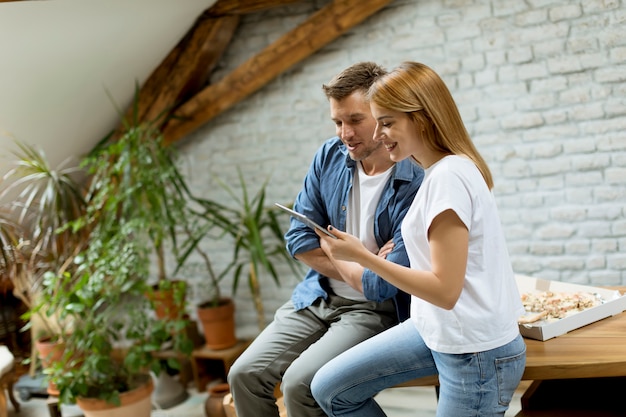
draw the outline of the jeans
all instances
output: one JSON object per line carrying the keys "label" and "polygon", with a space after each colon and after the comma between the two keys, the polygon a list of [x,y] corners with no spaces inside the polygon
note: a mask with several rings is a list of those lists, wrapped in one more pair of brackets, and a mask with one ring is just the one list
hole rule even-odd
{"label": "jeans", "polygon": [[425,344],[410,319],[354,347],[335,358],[317,372],[311,384],[312,395],[328,416],[352,416],[357,417],[386,416],[373,397],[384,389],[412,379],[439,374],[440,391],[436,417],[480,417],[503,416],[520,381],[525,368],[526,347],[521,336],[505,345],[488,351],[463,354],[447,354],[431,351]]}
{"label": "jeans", "polygon": [[312,305],[302,310],[295,311],[292,303],[288,302],[276,311],[274,321],[267,326],[230,368],[228,379],[238,417],[279,416],[275,401],[274,388],[280,381],[285,406],[289,416],[304,417],[326,417],[314,400],[309,387],[314,374],[320,367],[339,354],[362,341],[397,324],[396,312],[393,300],[388,300],[381,303],[353,301],[331,294],[327,300],[319,299]]}

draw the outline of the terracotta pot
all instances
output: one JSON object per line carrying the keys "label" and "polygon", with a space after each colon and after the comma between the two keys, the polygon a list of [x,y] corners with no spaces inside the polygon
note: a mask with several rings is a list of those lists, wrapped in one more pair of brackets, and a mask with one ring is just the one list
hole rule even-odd
{"label": "terracotta pot", "polygon": [[[53,341],[51,337],[45,337],[35,340],[35,346],[44,369],[51,367],[53,363],[61,360],[65,349],[65,345],[63,342]],[[55,385],[52,381],[49,381],[47,390],[48,394],[55,396],[59,396],[59,392]]]}
{"label": "terracotta pot", "polygon": [[225,349],[236,345],[234,313],[235,309],[232,299],[222,299],[217,307],[208,306],[208,302],[198,306],[197,311],[198,318],[203,327],[205,339],[205,343],[208,348],[215,350]]}
{"label": "terracotta pot", "polygon": [[92,398],[77,398],[76,403],[83,412],[85,417],[150,417],[152,409],[151,398],[151,394],[154,388],[153,382],[151,378],[147,377],[146,383],[130,391],[120,394],[121,405],[117,406],[100,399]]}
{"label": "terracotta pot", "polygon": [[[175,285],[186,285],[185,281],[174,280],[172,283],[172,288],[168,289],[159,289],[157,285],[153,287],[152,291],[147,295],[153,306],[156,314],[159,319],[169,318],[170,320],[174,320],[185,314],[180,314],[180,308],[175,301],[174,288]],[[184,308],[184,300],[182,304]]]}
{"label": "terracotta pot", "polygon": [[205,404],[205,415],[208,417],[228,417],[226,412],[223,404],[223,400],[226,395],[230,393],[230,389],[228,383],[222,383],[215,385],[211,386],[207,389],[208,393],[207,401],[206,399]]}

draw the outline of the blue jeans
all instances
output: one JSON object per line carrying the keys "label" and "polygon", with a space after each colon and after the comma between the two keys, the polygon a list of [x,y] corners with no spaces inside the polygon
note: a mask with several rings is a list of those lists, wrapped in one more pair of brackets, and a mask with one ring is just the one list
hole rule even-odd
{"label": "blue jeans", "polygon": [[506,345],[484,352],[461,354],[445,354],[432,351],[425,345],[412,321],[408,320],[355,346],[329,362],[317,372],[311,383],[311,391],[316,401],[328,416],[353,416],[357,417],[386,416],[373,397],[384,389],[416,378],[439,374],[440,391],[436,417],[480,417],[503,416],[521,379],[525,367],[526,347],[521,335]]}
{"label": "blue jeans", "polygon": [[272,322],[261,333],[234,363],[227,374],[238,417],[279,417],[279,411],[275,403],[274,388],[280,381],[285,406],[289,416],[302,417],[321,417],[325,415],[314,400],[309,388],[310,382],[317,370],[330,360],[351,347],[397,324],[395,305],[391,299],[381,303],[348,300],[332,294],[327,300],[319,299],[312,305],[296,312],[292,303],[288,302],[278,309]]}

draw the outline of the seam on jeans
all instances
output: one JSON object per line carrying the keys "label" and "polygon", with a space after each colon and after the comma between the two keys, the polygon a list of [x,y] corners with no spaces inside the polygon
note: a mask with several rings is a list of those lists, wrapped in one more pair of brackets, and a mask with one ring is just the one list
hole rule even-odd
{"label": "seam on jeans", "polygon": [[[335,413],[334,405],[334,400],[340,392],[344,392],[352,389],[361,384],[370,382],[375,381],[386,378],[400,375],[417,371],[417,370],[422,368],[414,367],[416,368],[407,368],[399,372],[387,373],[373,376],[369,375],[366,377],[354,380],[352,384],[346,385],[339,390],[339,387],[331,392],[330,396],[333,400],[330,401],[333,413]],[[405,381],[416,379],[412,376],[406,379]],[[394,385],[389,385],[390,388]]]}

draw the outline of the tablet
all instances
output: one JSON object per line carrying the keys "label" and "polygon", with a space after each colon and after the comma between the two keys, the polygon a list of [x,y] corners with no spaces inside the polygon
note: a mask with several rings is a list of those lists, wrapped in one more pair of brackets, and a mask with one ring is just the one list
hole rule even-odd
{"label": "tablet", "polygon": [[317,229],[329,236],[336,239],[338,238],[324,228],[313,221],[304,215],[288,208],[278,203],[275,203],[276,206],[283,210],[287,212],[293,217],[310,227],[314,229]]}

